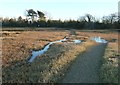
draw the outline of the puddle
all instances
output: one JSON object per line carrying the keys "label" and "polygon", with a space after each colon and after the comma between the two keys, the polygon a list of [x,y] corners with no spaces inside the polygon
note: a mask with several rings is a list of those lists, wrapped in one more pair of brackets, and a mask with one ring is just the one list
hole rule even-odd
{"label": "puddle", "polygon": [[47,45],[44,47],[44,49],[37,51],[32,51],[32,55],[29,61],[27,62],[32,62],[36,57],[41,55],[45,53],[43,52],[45,52],[49,49],[50,45],[54,43],[66,41],[66,37],[65,39],[52,42],[51,42]]}
{"label": "puddle", "polygon": [[[32,62],[36,57],[41,55],[45,53],[49,48],[51,44],[58,43],[59,42],[63,42],[67,40],[67,38],[62,39],[64,40],[60,40],[52,42],[51,42],[47,45],[44,47],[44,49],[37,51],[32,51],[32,55],[28,62]],[[93,37],[89,39],[92,40],[93,40],[97,42],[98,43],[107,43],[107,41],[103,39],[100,38],[102,37]],[[81,40],[73,40],[73,43],[81,43]]]}
{"label": "puddle", "polygon": [[76,43],[81,43],[81,40],[73,40],[75,44]]}
{"label": "puddle", "polygon": [[[44,47],[44,49],[37,51],[32,51],[32,55],[29,61],[27,62],[32,62],[36,57],[41,55],[45,53],[49,48],[51,44],[58,43],[59,42],[63,42],[67,40],[65,37],[63,40],[59,40],[57,41],[51,42],[47,45]],[[76,43],[80,43],[82,41],[78,40],[73,40],[75,44]]]}
{"label": "puddle", "polygon": [[101,37],[93,37],[89,39],[92,40],[93,40],[97,42],[98,43],[105,43],[109,42],[104,39],[101,39]]}

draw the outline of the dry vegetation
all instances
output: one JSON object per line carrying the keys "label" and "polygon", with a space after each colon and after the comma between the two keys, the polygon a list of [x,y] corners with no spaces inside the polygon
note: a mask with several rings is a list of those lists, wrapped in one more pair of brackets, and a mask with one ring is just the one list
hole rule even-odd
{"label": "dry vegetation", "polygon": [[[65,71],[66,71],[72,62],[76,58],[78,54],[83,52],[89,47],[96,44],[94,43],[96,42],[90,41],[85,42],[87,43],[80,44],[76,44],[70,43],[69,45],[65,43],[64,44],[60,43],[58,43],[51,45],[50,49],[44,54],[42,56],[38,56],[32,63],[22,62],[17,65],[11,66],[4,68],[2,69],[4,70],[3,75],[3,82],[16,83],[20,82],[18,83],[28,82],[28,83],[32,82],[33,83],[35,82],[42,83],[40,82],[44,83],[49,82],[49,83],[53,82],[57,82],[59,78],[60,79],[63,75],[64,76]],[[50,53],[50,55],[47,54]]]}
{"label": "dry vegetation", "polygon": [[111,42],[112,41],[115,39],[118,39],[118,34],[119,33],[110,31],[106,31],[102,30],[104,31],[91,31],[83,32],[85,31],[81,32],[81,31],[76,33],[79,35],[89,37],[97,36],[101,36],[100,37],[105,39]]}
{"label": "dry vegetation", "polygon": [[73,61],[74,61],[78,54],[79,54],[85,51],[89,47],[96,44],[95,42],[87,40],[89,37],[96,36],[100,36],[108,40],[116,39],[117,37],[117,33],[106,33],[82,32],[77,32],[77,36],[73,36],[69,39],[81,39],[86,41],[85,43],[79,44],[75,44],[71,43],[67,44],[66,42],[62,43],[58,43],[51,45],[49,49],[46,53],[42,55],[37,57],[32,63],[28,63],[27,61],[28,59],[31,55],[31,51],[34,50],[38,50],[43,48],[44,46],[45,45],[51,41],[59,40],[65,38],[63,37],[68,36],[68,31],[3,31],[2,34],[2,50],[3,72],[3,82],[27,82],[55,82],[59,80],[64,74],[69,67],[72,62]]}
{"label": "dry vegetation", "polygon": [[[86,51],[88,48],[96,44],[95,42],[91,41],[87,41],[86,43],[78,44],[73,44],[69,45],[71,46],[71,49],[67,50],[67,52],[63,51],[64,52],[60,54],[62,55],[58,57],[55,57],[55,60],[54,58],[50,64],[52,66],[50,70],[48,69],[49,70],[45,70],[45,71],[42,75],[44,76],[43,80],[44,78],[43,82],[58,82],[58,80],[62,78],[69,67],[77,57],[79,55]],[[75,50],[72,50],[73,49]]]}
{"label": "dry vegetation", "polygon": [[101,73],[100,77],[101,77],[103,83],[118,83],[118,74],[119,76],[118,72],[119,74],[118,68],[119,70],[118,61],[120,54],[118,52],[118,42],[114,42],[116,43],[109,43],[105,51],[104,59],[103,64],[101,68]]}
{"label": "dry vegetation", "polygon": [[37,50],[43,48],[48,42],[57,40],[62,39],[63,39],[66,34],[66,32],[57,32],[47,31],[49,32],[45,31],[21,31],[23,32],[19,31],[3,31],[2,36],[3,40],[2,38],[2,46],[3,44],[2,51],[2,55],[3,53],[2,57],[3,55],[2,60],[4,65],[9,65],[9,63],[11,63],[15,61],[22,60],[28,58],[31,54],[31,50],[34,50],[32,49]]}

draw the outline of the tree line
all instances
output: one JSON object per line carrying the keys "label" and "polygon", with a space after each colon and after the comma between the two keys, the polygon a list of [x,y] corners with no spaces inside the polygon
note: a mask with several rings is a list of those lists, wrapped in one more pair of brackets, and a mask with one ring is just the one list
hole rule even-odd
{"label": "tree line", "polygon": [[30,10],[26,10],[26,18],[24,19],[20,16],[17,18],[1,18],[2,20],[2,25],[3,29],[5,27],[37,27],[35,28],[40,27],[50,27],[65,28],[80,29],[120,29],[120,18],[119,18],[117,13],[114,13],[107,16],[104,16],[100,19],[96,19],[98,18],[94,17],[90,14],[85,14],[85,15],[80,17],[76,20],[65,20],[63,21],[59,19],[60,20],[45,19],[47,18],[45,13],[37,10],[37,11],[32,10],[34,9],[28,9]]}

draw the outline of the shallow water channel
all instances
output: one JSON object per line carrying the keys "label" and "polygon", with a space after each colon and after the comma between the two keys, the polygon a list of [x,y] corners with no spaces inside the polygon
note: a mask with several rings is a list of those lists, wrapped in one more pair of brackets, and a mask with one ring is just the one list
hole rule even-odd
{"label": "shallow water channel", "polygon": [[101,39],[101,37],[93,37],[89,39],[92,40],[93,40],[97,42],[98,43],[105,43],[109,42],[104,39]]}
{"label": "shallow water channel", "polygon": [[[63,42],[67,40],[65,37],[63,40],[59,40],[57,41],[51,42],[47,45],[44,47],[44,49],[37,51],[32,51],[32,55],[28,62],[32,62],[36,57],[42,55],[43,54],[49,49],[50,45],[55,44],[53,43]],[[73,40],[74,43],[81,43],[81,40]]]}
{"label": "shallow water channel", "polygon": [[[31,63],[31,61],[32,63],[34,59],[38,56],[42,55],[43,54],[49,49],[50,45],[54,44],[55,43],[67,41],[67,39],[65,37],[64,39],[52,42],[51,42],[47,45],[41,50],[37,51],[32,51],[32,55],[30,59],[27,61]],[[93,40],[99,43],[107,43],[107,41],[103,39],[102,39],[99,37],[93,37],[89,39],[92,40]],[[81,40],[73,40],[73,43],[81,43]]]}

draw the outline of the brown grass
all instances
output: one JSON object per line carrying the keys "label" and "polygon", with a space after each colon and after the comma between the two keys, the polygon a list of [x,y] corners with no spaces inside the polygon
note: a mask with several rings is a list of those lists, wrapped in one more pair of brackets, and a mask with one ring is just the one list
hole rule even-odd
{"label": "brown grass", "polygon": [[[118,33],[103,33],[85,32],[77,32],[77,36],[70,36],[72,40],[73,39],[82,39],[86,41],[86,42],[79,45],[80,44],[76,44],[68,43],[70,44],[65,44],[66,42],[63,43],[53,44],[50,48],[45,54],[41,56],[36,58],[34,62],[31,64],[27,63],[26,61],[31,55],[31,50],[37,50],[43,48],[44,46],[45,45],[51,41],[59,40],[64,38],[65,36],[69,36],[68,32],[66,31],[57,31],[53,30],[55,31],[3,31],[2,36],[2,50],[3,72],[3,82],[17,82],[15,83],[22,82],[55,82],[64,75],[65,70],[66,67],[66,71],[72,61],[74,61],[78,54],[83,52],[90,46],[94,44],[95,44],[95,42],[87,40],[89,37],[100,36],[103,38],[110,40],[118,37],[117,34]],[[117,45],[113,46],[116,47],[116,46]]]}
{"label": "brown grass", "polygon": [[10,32],[12,31],[8,32],[9,31],[3,31],[2,38],[3,38],[2,43],[3,60],[2,60],[4,65],[7,64],[5,65],[9,65],[10,62],[17,60],[21,60],[25,59],[31,55],[31,50],[33,49],[37,50],[43,48],[48,42],[62,39],[67,34],[68,33],[60,31],[59,32],[45,31],[22,31],[24,32],[18,31],[13,32],[15,31]]}
{"label": "brown grass", "polygon": [[60,57],[56,58],[50,63],[52,67],[50,70],[46,70],[42,75],[44,75],[44,79],[43,77],[44,81],[43,80],[44,84],[46,82],[58,82],[58,80],[62,78],[72,62],[76,59],[78,55],[83,53],[85,51],[90,47],[96,44],[95,42],[91,41],[87,41],[87,42],[80,45],[76,45],[71,49],[75,49],[74,50],[70,50],[66,52],[62,55]]}
{"label": "brown grass", "polygon": [[[59,43],[53,44],[47,52],[43,55],[36,58],[31,64],[24,62],[20,62],[20,64],[19,64],[15,66],[16,65],[12,66],[14,65],[5,68],[4,66],[3,71],[3,82],[9,82],[14,83],[12,82],[18,83],[22,82],[22,83],[26,82],[30,82],[35,83],[33,82],[42,83],[53,82],[57,82],[57,80],[61,78],[64,74],[64,73],[73,61],[74,61],[78,54],[82,53],[83,52],[89,47],[96,44],[94,43],[96,42],[88,41],[86,43],[80,44],[75,44],[71,43],[67,44],[66,43],[62,44],[64,43]],[[51,53],[49,56],[48,53]]]}
{"label": "brown grass", "polygon": [[118,67],[118,61],[120,54],[118,52],[118,43],[116,42],[112,43],[109,43],[105,51],[104,59],[103,64],[101,68],[101,75],[100,76],[102,80],[102,82],[107,83],[118,83],[118,74],[119,70],[118,72],[119,65]]}
{"label": "brown grass", "polygon": [[91,32],[93,31],[89,32],[77,32],[78,35],[84,36],[88,37],[99,36],[102,38],[107,39],[105,40],[111,41],[113,39],[118,39],[118,33],[116,32],[98,32],[100,31],[96,32]]}
{"label": "brown grass", "polygon": [[[31,54],[31,50],[37,50],[43,48],[48,42],[62,39],[63,38],[67,35],[68,37],[69,33],[68,35],[69,32],[65,31],[57,31],[53,30],[55,31],[3,31],[2,34],[2,50],[3,54],[2,55],[3,57],[2,61],[3,59],[3,64],[9,65],[9,63],[15,60],[22,60],[28,58]],[[76,36],[71,38],[72,40],[72,38],[77,39],[86,40],[90,37],[97,36],[101,36],[103,38],[108,39],[106,40],[116,39],[118,38],[118,34],[116,33],[104,33],[96,32],[98,33],[94,32],[82,32],[78,31],[77,34],[77,38]]]}

